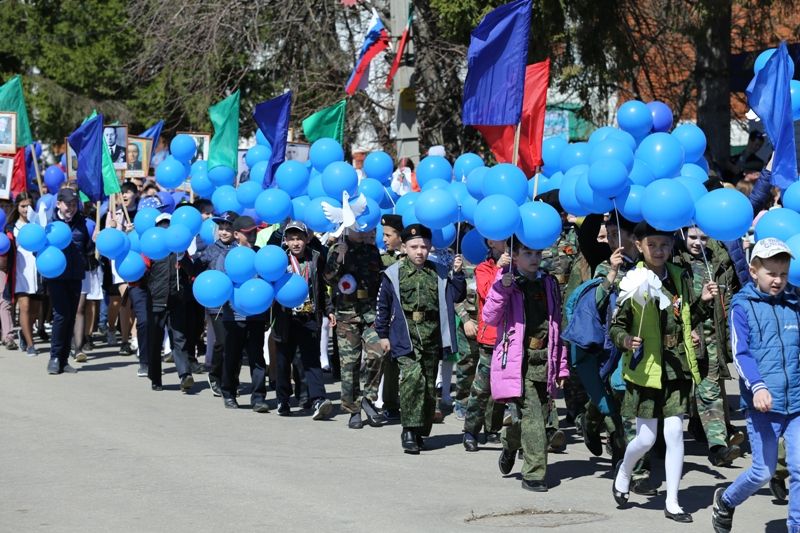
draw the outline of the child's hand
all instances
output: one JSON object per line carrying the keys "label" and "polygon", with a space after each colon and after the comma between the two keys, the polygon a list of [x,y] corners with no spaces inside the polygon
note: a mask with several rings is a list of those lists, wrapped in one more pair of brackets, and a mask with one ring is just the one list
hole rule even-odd
{"label": "child's hand", "polygon": [[706,284],[703,288],[701,297],[702,301],[709,302],[713,300],[719,293],[719,288],[717,284],[713,281]]}
{"label": "child's hand", "polygon": [[630,351],[634,351],[638,349],[638,348],[642,346],[642,338],[638,337],[628,336],[625,340],[625,347]]}
{"label": "child's hand", "polygon": [[335,314],[332,313],[328,315],[330,326],[332,328],[334,328],[336,326],[337,322],[335,315]]}
{"label": "child's hand", "polygon": [[476,338],[478,330],[478,324],[473,320],[469,319],[464,322],[463,326],[464,332],[467,338]]}
{"label": "child's hand", "polygon": [[391,349],[391,345],[389,339],[385,339],[381,338],[383,339],[379,339],[381,347],[384,353],[384,354],[389,353]]}
{"label": "child's hand", "polygon": [[767,389],[761,389],[754,394],[753,399],[753,403],[755,408],[760,412],[765,413],[771,410],[772,404],[772,399],[771,395]]}
{"label": "child's hand", "polygon": [[507,272],[502,276],[501,280],[504,287],[509,287],[512,285],[513,281],[513,275],[511,272]]}
{"label": "child's hand", "polygon": [[504,252],[500,257],[497,262],[497,266],[498,268],[502,268],[511,264],[512,260],[511,261],[511,256],[508,252]]}
{"label": "child's hand", "polygon": [[460,272],[462,268],[463,264],[463,257],[460,253],[454,257],[453,266],[453,271],[456,272]]}
{"label": "child's hand", "polygon": [[562,389],[565,387],[566,383],[566,378],[561,378],[557,380],[556,385],[558,389]]}
{"label": "child's hand", "polygon": [[691,336],[693,345],[695,348],[700,346],[700,336],[697,331],[693,330],[692,329]]}
{"label": "child's hand", "polygon": [[347,243],[343,240],[337,244],[337,253],[338,251],[337,262],[343,265],[345,258],[346,254],[348,250]]}
{"label": "child's hand", "polygon": [[618,247],[612,254],[609,260],[611,266],[613,271],[618,271],[622,265],[624,260],[623,255],[624,248]]}

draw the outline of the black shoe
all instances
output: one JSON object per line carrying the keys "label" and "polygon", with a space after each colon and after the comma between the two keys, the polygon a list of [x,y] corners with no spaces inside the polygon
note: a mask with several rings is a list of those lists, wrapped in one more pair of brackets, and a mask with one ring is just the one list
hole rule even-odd
{"label": "black shoe", "polygon": [[58,359],[51,359],[48,363],[47,369],[47,373],[51,375],[56,375],[61,373],[60,363],[59,363]]}
{"label": "black shoe", "polygon": [[562,430],[557,429],[547,432],[548,442],[548,451],[552,453],[558,453],[563,451],[566,447],[566,436]]}
{"label": "black shoe", "polygon": [[522,488],[529,491],[538,492],[548,492],[548,487],[545,481],[541,480],[527,480],[523,479],[521,483]]}
{"label": "black shoe", "polygon": [[224,401],[224,407],[227,409],[238,409],[239,407],[238,403],[235,398],[225,398]]}
{"label": "black shoe", "polygon": [[693,521],[692,516],[688,513],[683,512],[679,513],[671,513],[665,509],[664,512],[666,518],[674,521],[680,523],[692,523]]}
{"label": "black shoe", "polygon": [[596,432],[589,429],[588,425],[584,422],[582,425],[582,437],[587,448],[594,456],[598,457],[602,455],[603,449],[602,441],[600,435]]}
{"label": "black shoe", "polygon": [[411,454],[420,454],[420,449],[418,445],[415,433],[411,430],[404,429],[401,435],[401,442],[404,453]]}
{"label": "black shoe", "polygon": [[463,439],[463,446],[467,452],[478,452],[478,445],[477,441],[473,435],[469,432],[465,432]]}
{"label": "black shoe", "polygon": [[363,429],[363,423],[360,412],[358,413],[352,413],[348,422],[348,427],[351,429]]}
{"label": "black shoe", "polygon": [[501,442],[501,438],[499,433],[493,432],[489,432],[491,433],[485,433],[485,442],[488,444],[500,444]]}
{"label": "black shoe", "polygon": [[264,399],[260,398],[251,401],[251,407],[254,412],[259,413],[269,413],[269,407],[267,402]]}
{"label": "black shoe", "polygon": [[66,364],[61,367],[61,373],[73,374],[77,374],[78,370],[68,364]]}
{"label": "black shoe", "polygon": [[383,413],[385,418],[387,422],[391,422],[400,421],[400,413],[399,409],[385,409]]}
{"label": "black shoe", "polygon": [[612,481],[612,494],[618,508],[622,508],[626,507],[628,502],[629,496],[629,492],[621,492],[616,489],[616,479],[620,470],[622,462],[619,462],[613,472]]}
{"label": "black shoe", "polygon": [[219,382],[216,378],[209,374],[207,377],[207,379],[210,389],[212,392],[213,396],[218,397],[222,397],[221,388]]}
{"label": "black shoe", "polygon": [[129,342],[123,342],[120,347],[119,354],[122,356],[130,356],[135,354],[136,352],[132,347]]}
{"label": "black shoe", "polygon": [[724,503],[722,496],[725,492],[724,488],[721,487],[716,489],[713,500],[713,506],[712,523],[715,533],[729,533],[732,528],[732,522],[735,508],[731,507]]}
{"label": "black shoe", "polygon": [[163,391],[163,386],[159,384],[157,384],[151,383],[151,390],[154,391]]}
{"label": "black shoe", "polygon": [[727,440],[727,446],[740,445],[744,442],[745,438],[745,433],[733,426],[729,426],[727,430],[728,435]]}
{"label": "black shoe", "polygon": [[425,450],[425,442],[424,437],[420,435],[415,433],[416,438],[416,442],[420,450]]}
{"label": "black shoe", "polygon": [[729,466],[733,461],[741,456],[741,449],[738,445],[726,446],[719,445],[711,448],[709,455],[709,460],[713,466],[717,467],[724,466]]}
{"label": "black shoe", "polygon": [[192,361],[190,364],[190,369],[193,374],[201,374],[205,373],[205,368],[203,364],[202,364],[197,361]]}
{"label": "black shoe", "polygon": [[192,374],[188,374],[181,378],[180,387],[182,393],[188,393],[194,385],[194,380]]}
{"label": "black shoe", "polygon": [[366,416],[366,423],[372,427],[381,427],[383,424],[383,418],[378,412],[370,400],[366,398],[362,398],[361,406]]}
{"label": "black shoe", "polygon": [[777,500],[781,502],[785,502],[788,497],[788,492],[786,487],[785,480],[776,477],[772,477],[769,482],[769,489],[773,497]]}
{"label": "black shoe", "polygon": [[630,485],[630,491],[631,491],[638,495],[647,496],[653,496],[657,495],[657,491],[650,483],[649,478],[640,478],[635,480],[631,480]]}
{"label": "black shoe", "polygon": [[500,455],[498,459],[498,466],[500,471],[503,476],[508,475],[511,471],[514,465],[516,458],[516,452],[514,451],[503,448]]}
{"label": "black shoe", "polygon": [[288,403],[280,403],[279,402],[277,411],[279,416],[283,416],[286,417],[291,416],[291,409]]}

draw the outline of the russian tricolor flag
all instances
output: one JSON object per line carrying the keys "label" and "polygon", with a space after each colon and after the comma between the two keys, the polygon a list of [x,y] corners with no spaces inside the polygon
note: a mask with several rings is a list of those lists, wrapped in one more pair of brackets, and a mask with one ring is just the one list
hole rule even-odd
{"label": "russian tricolor flag", "polygon": [[372,17],[369,24],[369,28],[366,35],[354,69],[345,87],[347,96],[352,96],[358,89],[362,89],[366,87],[368,81],[369,65],[373,58],[388,47],[389,43],[389,38],[387,30],[381,21],[376,11],[373,9]]}

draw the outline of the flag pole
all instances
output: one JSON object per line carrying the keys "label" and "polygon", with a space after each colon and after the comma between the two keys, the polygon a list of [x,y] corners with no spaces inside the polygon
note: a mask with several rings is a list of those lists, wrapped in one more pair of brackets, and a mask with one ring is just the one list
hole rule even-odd
{"label": "flag pole", "polygon": [[[36,154],[35,143],[30,144],[32,157],[37,183],[40,195],[44,194],[42,181]],[[58,191],[48,191],[52,194],[56,193]]]}
{"label": "flag pole", "polygon": [[120,205],[122,206],[125,218],[128,224],[131,224],[131,219],[129,213],[122,197],[122,193],[117,193],[120,194]]}
{"label": "flag pole", "polygon": [[521,132],[521,119],[516,126],[515,130],[514,145],[514,149],[512,159],[513,164],[516,166],[518,165],[519,153],[520,138]]}
{"label": "flag pole", "polygon": [[532,201],[535,200],[538,194],[539,180],[539,175],[541,170],[541,166],[536,166],[535,169],[534,178],[533,176],[534,182],[534,186],[533,190]]}
{"label": "flag pole", "polygon": [[[101,201],[97,200],[96,203],[96,217],[95,234],[97,234],[99,230],[101,222],[101,216],[100,211],[101,205]],[[100,253],[96,246],[95,248],[95,257],[98,261],[100,258]]]}

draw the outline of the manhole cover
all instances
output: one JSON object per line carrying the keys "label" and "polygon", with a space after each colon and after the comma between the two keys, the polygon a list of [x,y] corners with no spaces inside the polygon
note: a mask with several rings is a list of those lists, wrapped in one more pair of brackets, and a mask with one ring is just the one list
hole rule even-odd
{"label": "manhole cover", "polygon": [[525,527],[556,528],[594,522],[607,519],[606,515],[599,513],[569,509],[560,511],[531,509],[521,509],[516,511],[492,513],[483,515],[473,515],[466,519],[465,523],[493,527]]}

